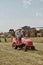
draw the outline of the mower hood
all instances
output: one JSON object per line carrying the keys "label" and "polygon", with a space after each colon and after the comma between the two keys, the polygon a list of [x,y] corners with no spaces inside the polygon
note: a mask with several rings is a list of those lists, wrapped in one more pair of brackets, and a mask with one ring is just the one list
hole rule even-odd
{"label": "mower hood", "polygon": [[33,41],[25,37],[21,39],[23,42],[31,42]]}

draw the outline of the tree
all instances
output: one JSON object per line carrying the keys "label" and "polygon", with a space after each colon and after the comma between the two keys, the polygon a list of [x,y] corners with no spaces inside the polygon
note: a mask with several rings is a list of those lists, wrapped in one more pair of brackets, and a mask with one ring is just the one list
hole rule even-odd
{"label": "tree", "polygon": [[15,36],[15,32],[14,29],[10,29],[9,32],[12,36]]}

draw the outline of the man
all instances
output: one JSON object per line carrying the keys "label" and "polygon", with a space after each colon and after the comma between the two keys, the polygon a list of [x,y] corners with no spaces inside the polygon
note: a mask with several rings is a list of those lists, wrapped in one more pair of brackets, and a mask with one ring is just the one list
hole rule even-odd
{"label": "man", "polygon": [[15,35],[17,40],[21,41],[22,36],[23,38],[23,33],[21,29],[19,29],[15,31]]}

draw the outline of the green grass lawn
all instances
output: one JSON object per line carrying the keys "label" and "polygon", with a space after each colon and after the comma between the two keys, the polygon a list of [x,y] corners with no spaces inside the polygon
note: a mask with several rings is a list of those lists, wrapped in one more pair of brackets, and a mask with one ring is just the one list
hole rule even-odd
{"label": "green grass lawn", "polygon": [[37,43],[43,43],[43,37],[30,37],[32,38],[28,38],[30,39],[34,42]]}
{"label": "green grass lawn", "polygon": [[[6,43],[2,41],[1,43],[0,41],[0,65],[43,65],[43,43],[38,43],[40,42],[36,43],[38,42],[35,43],[36,40],[37,42],[36,38],[30,38],[33,40],[34,44],[34,45],[37,50],[31,51],[33,50],[27,50],[29,51],[25,52],[22,50],[16,50],[12,48],[12,43],[10,42],[6,42]],[[40,37],[39,39],[41,40]],[[37,39],[38,39],[38,38],[37,37]],[[42,39],[43,39],[43,38],[42,37]],[[8,41],[8,40],[7,39],[7,41]]]}

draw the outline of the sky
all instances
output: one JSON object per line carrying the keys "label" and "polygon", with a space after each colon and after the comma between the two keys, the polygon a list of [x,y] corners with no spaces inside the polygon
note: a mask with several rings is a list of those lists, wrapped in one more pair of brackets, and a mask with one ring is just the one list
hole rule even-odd
{"label": "sky", "polygon": [[4,32],[9,30],[10,29],[14,29],[15,30],[24,26],[37,27],[43,27],[43,0],[0,0],[0,32]]}

